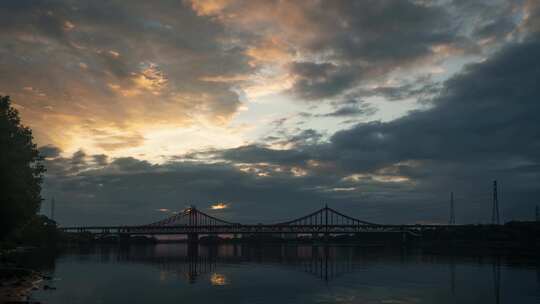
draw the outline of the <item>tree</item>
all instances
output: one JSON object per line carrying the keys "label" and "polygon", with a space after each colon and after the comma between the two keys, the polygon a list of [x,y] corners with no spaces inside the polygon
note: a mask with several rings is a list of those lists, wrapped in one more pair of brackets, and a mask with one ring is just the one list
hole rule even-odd
{"label": "tree", "polygon": [[31,129],[22,125],[17,110],[12,107],[9,96],[0,96],[0,240],[2,240],[14,230],[27,224],[36,214],[39,210],[41,202],[41,184],[45,169],[42,163],[42,159],[34,143]]}

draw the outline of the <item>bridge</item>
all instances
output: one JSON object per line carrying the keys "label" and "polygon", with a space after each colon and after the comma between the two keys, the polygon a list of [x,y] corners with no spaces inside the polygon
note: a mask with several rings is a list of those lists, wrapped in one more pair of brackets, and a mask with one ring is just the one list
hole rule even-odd
{"label": "bridge", "polygon": [[270,224],[243,224],[226,221],[205,213],[194,207],[188,208],[172,216],[150,224],[134,226],[86,226],[60,227],[62,231],[70,233],[90,233],[98,235],[108,235],[115,234],[121,236],[144,235],[186,235],[190,241],[197,241],[200,235],[209,235],[230,234],[234,235],[287,234],[309,234],[315,236],[321,235],[352,234],[366,232],[399,232],[405,235],[418,235],[425,230],[448,229],[456,226],[444,225],[382,225],[361,220],[344,214],[327,206],[307,215],[285,222]]}

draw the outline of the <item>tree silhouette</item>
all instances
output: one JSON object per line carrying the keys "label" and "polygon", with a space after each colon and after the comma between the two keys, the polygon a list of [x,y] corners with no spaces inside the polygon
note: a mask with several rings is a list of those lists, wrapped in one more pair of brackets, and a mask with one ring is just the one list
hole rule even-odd
{"label": "tree silhouette", "polygon": [[0,241],[15,229],[28,223],[40,208],[41,200],[41,189],[42,177],[45,169],[42,163],[42,159],[34,143],[31,129],[22,125],[17,110],[12,107],[9,96],[0,96]]}

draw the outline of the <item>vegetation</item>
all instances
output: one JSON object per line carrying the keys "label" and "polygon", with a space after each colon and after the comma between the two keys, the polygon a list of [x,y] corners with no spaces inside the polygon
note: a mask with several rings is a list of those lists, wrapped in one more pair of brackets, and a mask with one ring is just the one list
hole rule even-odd
{"label": "vegetation", "polygon": [[27,222],[25,226],[16,229],[13,235],[14,241],[21,244],[28,245],[39,246],[43,247],[51,244],[55,244],[59,240],[60,234],[57,229],[56,224],[54,221],[43,215],[35,215]]}
{"label": "vegetation", "polygon": [[0,183],[1,187],[0,196],[0,242],[16,231],[24,231],[35,225],[40,226],[39,220],[44,220],[36,216],[41,204],[41,183],[45,170],[36,145],[34,143],[31,129],[21,124],[18,112],[11,104],[9,96],[0,96]]}

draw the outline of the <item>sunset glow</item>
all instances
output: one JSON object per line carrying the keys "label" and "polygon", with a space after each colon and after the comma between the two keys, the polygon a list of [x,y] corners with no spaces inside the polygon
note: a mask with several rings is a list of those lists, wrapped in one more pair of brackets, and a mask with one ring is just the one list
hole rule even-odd
{"label": "sunset glow", "polygon": [[210,206],[212,207],[209,207],[213,210],[219,210],[229,208],[229,204],[223,203],[217,203]]}

